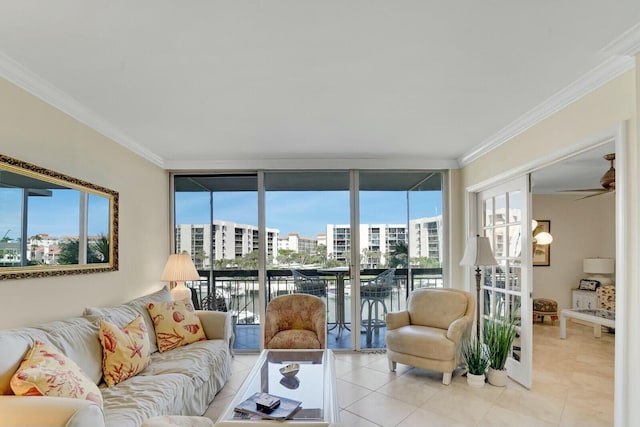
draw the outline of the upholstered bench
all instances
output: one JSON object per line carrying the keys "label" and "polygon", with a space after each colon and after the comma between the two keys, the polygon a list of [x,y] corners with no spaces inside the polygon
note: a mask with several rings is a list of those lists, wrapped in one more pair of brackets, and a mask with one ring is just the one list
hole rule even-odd
{"label": "upholstered bench", "polygon": [[146,420],[142,425],[142,427],[175,427],[173,426],[182,427],[213,427],[214,425],[213,421],[208,418],[195,416],[158,416]]}
{"label": "upholstered bench", "polygon": [[533,321],[540,317],[541,322],[544,322],[544,317],[548,315],[551,319],[552,325],[555,320],[558,320],[558,305],[556,301],[551,299],[543,298],[538,298],[533,300]]}

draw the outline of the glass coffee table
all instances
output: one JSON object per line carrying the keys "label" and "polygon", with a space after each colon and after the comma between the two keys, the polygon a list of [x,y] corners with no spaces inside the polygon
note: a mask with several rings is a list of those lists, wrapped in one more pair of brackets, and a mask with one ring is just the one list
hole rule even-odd
{"label": "glass coffee table", "polygon": [[[293,424],[302,427],[307,426],[311,427],[326,426],[339,421],[339,409],[337,401],[334,356],[332,350],[264,350],[229,405],[216,422],[216,427],[232,427],[262,425],[270,425],[282,423]],[[301,408],[291,418],[284,421],[277,421],[264,419],[258,416],[242,414],[235,411],[235,407],[257,392],[262,392],[281,397],[302,401]],[[280,369],[292,363],[298,363],[301,370],[293,377],[285,377],[280,373]]]}
{"label": "glass coffee table", "polygon": [[560,315],[560,339],[566,339],[566,318],[573,318],[588,322],[593,323],[593,333],[595,338],[601,338],[601,326],[606,326],[610,328],[615,328],[615,312],[601,309],[562,309]]}

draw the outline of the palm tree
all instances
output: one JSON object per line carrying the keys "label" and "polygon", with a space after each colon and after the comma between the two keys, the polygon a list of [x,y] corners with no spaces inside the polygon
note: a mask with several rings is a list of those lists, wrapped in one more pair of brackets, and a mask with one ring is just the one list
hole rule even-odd
{"label": "palm tree", "polygon": [[408,247],[406,242],[396,242],[391,249],[388,264],[389,268],[400,268],[407,267],[408,261]]}

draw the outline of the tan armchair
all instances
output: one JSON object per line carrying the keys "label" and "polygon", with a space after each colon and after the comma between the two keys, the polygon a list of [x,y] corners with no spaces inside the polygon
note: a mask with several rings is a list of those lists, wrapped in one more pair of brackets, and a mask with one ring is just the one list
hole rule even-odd
{"label": "tan armchair", "polygon": [[306,294],[291,294],[277,297],[271,300],[267,307],[264,334],[264,348],[269,349],[326,349],[326,305],[320,297]]}
{"label": "tan armchair", "polygon": [[397,362],[415,367],[443,372],[443,384],[450,384],[453,370],[459,365],[459,348],[462,338],[470,334],[474,319],[475,301],[473,294],[458,289],[429,288],[412,291],[407,301],[406,311],[388,313],[386,317],[387,326],[386,341],[389,370],[395,371]]}

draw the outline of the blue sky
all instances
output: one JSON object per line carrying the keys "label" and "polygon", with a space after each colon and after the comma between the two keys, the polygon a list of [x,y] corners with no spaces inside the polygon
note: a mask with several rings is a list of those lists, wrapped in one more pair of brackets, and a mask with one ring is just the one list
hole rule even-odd
{"label": "blue sky", "polygon": [[[325,232],[327,224],[349,224],[349,193],[345,191],[322,191],[276,192],[266,192],[266,227],[278,229],[283,236],[292,231],[306,237],[314,237],[319,233]],[[360,223],[389,223],[406,224],[406,192],[389,192],[372,191],[360,193]],[[244,224],[257,225],[257,192],[215,192],[214,196],[214,220],[224,220]],[[210,206],[208,193],[176,193],[176,224],[208,224]],[[431,217],[442,213],[441,192],[411,192],[411,218]]]}
{"label": "blue sky", "polygon": [[[278,229],[283,236],[292,231],[308,238],[326,231],[326,224],[349,224],[349,191],[317,191],[281,192],[269,191],[266,195],[266,215],[267,227]],[[52,197],[29,197],[28,235],[47,233],[54,236],[79,234],[79,196],[77,190],[54,190]],[[360,223],[406,224],[406,193],[402,191],[389,192],[369,191],[360,193]],[[257,225],[257,192],[215,192],[214,197],[214,218],[243,224]],[[209,193],[176,193],[176,223],[181,224],[203,224],[209,222]],[[10,229],[8,236],[14,239],[20,236],[21,190],[1,189],[0,194],[0,238]],[[411,192],[411,218],[430,217],[442,213],[441,192]],[[108,234],[108,200],[90,194],[89,207],[89,235]]]}
{"label": "blue sky", "polygon": [[[77,236],[79,232],[79,190],[52,190],[52,197],[29,197],[29,202],[27,236],[46,233],[52,236],[73,235]],[[21,223],[22,189],[0,189],[0,238],[2,238],[9,229],[8,237],[15,239],[21,236]],[[91,236],[101,234],[108,235],[109,220],[109,203],[106,198],[89,194],[88,232]]]}

